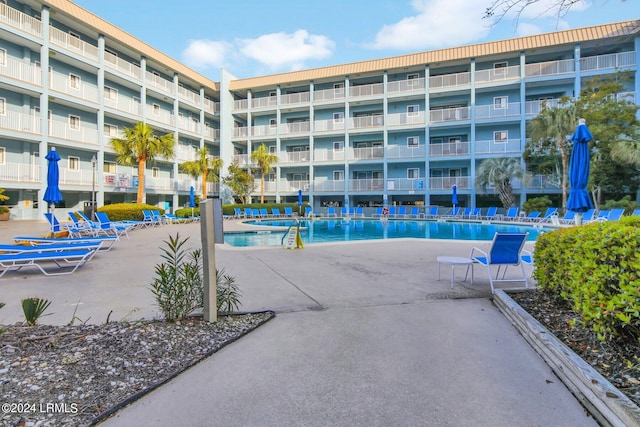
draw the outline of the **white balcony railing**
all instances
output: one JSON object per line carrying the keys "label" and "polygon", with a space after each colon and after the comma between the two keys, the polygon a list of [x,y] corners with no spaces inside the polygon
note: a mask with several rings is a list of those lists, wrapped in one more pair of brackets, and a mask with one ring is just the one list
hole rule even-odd
{"label": "white balcony railing", "polygon": [[41,81],[41,68],[38,66],[20,61],[12,57],[7,57],[5,65],[0,67],[0,75],[18,80],[24,82],[40,85]]}
{"label": "white balcony railing", "polygon": [[155,178],[151,176],[145,174],[145,189],[152,189],[158,191],[174,191],[174,179],[167,177],[159,177]]}
{"label": "white balcony railing", "polygon": [[178,127],[181,131],[182,130],[198,134],[200,133],[200,123],[186,118],[181,119],[183,120],[179,120]]}
{"label": "white balcony railing", "polygon": [[517,153],[521,152],[521,139],[509,139],[505,141],[484,140],[475,142],[475,154],[494,154]]}
{"label": "white balcony railing", "polygon": [[42,37],[42,22],[38,19],[32,17],[16,9],[7,6],[6,3],[0,3],[0,22],[39,37]]}
{"label": "white balcony railing", "polygon": [[313,181],[313,188],[314,192],[343,192],[345,189],[345,180],[332,180],[317,178]]}
{"label": "white balcony railing", "polygon": [[344,161],[345,157],[345,153],[344,150],[320,149],[314,149],[314,162],[323,162],[340,161]]}
{"label": "white balcony railing", "polygon": [[97,47],[81,40],[79,37],[72,35],[50,25],[49,29],[50,35],[49,39],[51,43],[68,51],[74,53],[92,61],[97,62],[98,60],[98,55],[99,51]]}
{"label": "white balcony railing", "polygon": [[435,89],[447,87],[464,86],[470,84],[470,72],[463,72],[461,73],[457,73],[435,76],[431,76],[429,79],[429,85],[430,89]]}
{"label": "white balcony railing", "polygon": [[97,103],[98,101],[98,87],[79,80],[72,80],[71,75],[67,75],[53,71],[50,75],[50,86],[53,91],[66,94],[77,98]]}
{"label": "white balcony railing", "polygon": [[12,111],[6,111],[4,115],[0,115],[0,128],[3,129],[34,134],[40,134],[41,130],[41,117],[28,114],[20,113]]}
{"label": "white balcony railing", "polygon": [[266,97],[252,98],[251,103],[251,107],[254,109],[262,108],[275,107],[277,104],[277,97],[275,96],[268,96]]}
{"label": "white balcony railing", "polygon": [[348,179],[348,191],[363,191],[384,190],[384,179],[378,178],[373,178],[369,179]]}
{"label": "white balcony railing", "polygon": [[475,72],[475,80],[476,84],[490,83],[503,81],[517,79],[520,77],[520,66],[511,66],[509,67],[498,68],[494,68],[483,70],[479,70]]}
{"label": "white balcony railing", "polygon": [[174,120],[174,115],[170,112],[166,110],[157,109],[152,105],[147,105],[146,111],[147,115],[147,119],[162,123],[168,125],[173,126],[175,121]]}
{"label": "white balcony railing", "polygon": [[242,99],[238,100],[234,100],[233,106],[233,110],[235,111],[240,110],[246,110],[248,107],[248,100],[246,99]]}
{"label": "white balcony railing", "polygon": [[429,145],[429,152],[430,156],[462,156],[470,154],[470,142],[461,142],[433,143]]}
{"label": "white balcony railing", "polygon": [[[264,192],[267,193],[275,193],[277,190],[277,182],[275,181],[269,181],[265,179],[264,186]],[[254,182],[254,193],[260,193],[261,189],[261,180],[259,179],[255,179]]]}
{"label": "white balcony railing", "polygon": [[629,52],[625,52],[587,57],[580,58],[581,67],[581,71],[588,71],[627,67],[636,65],[634,50]]}
{"label": "white balcony railing", "polygon": [[141,69],[138,64],[131,63],[107,51],[104,52],[105,65],[120,72],[125,75],[132,77],[140,81],[142,74]]}
{"label": "white balcony railing", "polygon": [[468,120],[470,116],[470,107],[457,107],[453,108],[434,109],[430,110],[430,122],[442,122],[451,121]]}
{"label": "white balcony railing", "polygon": [[345,99],[345,92],[344,88],[335,88],[333,89],[315,90],[313,95],[314,99],[314,102],[331,101],[341,101]]}
{"label": "white balcony railing", "polygon": [[451,191],[452,186],[456,185],[458,190],[470,189],[471,177],[467,176],[459,176],[457,177],[433,177],[429,178],[429,185],[431,190],[444,190]]}
{"label": "white balcony railing", "polygon": [[279,163],[293,163],[308,162],[310,159],[310,152],[307,150],[303,150],[301,151],[287,151],[278,155]]}
{"label": "white balcony railing", "polygon": [[387,158],[424,158],[426,153],[426,146],[423,144],[417,146],[397,145],[391,145],[387,147]]}
{"label": "white balcony railing", "polygon": [[533,175],[527,182],[527,187],[537,189],[558,189],[562,186],[558,176],[546,175]]}
{"label": "white balcony railing", "polygon": [[146,82],[148,86],[153,87],[160,90],[161,92],[166,93],[173,95],[174,93],[174,84],[173,82],[162,77],[158,75],[148,71],[145,72],[146,78]]}
{"label": "white balcony railing", "polygon": [[194,104],[200,105],[200,94],[187,88],[180,86],[178,86],[178,96],[179,98],[190,102]]}
{"label": "white balcony railing", "polygon": [[0,181],[5,182],[9,181],[31,183],[35,183],[40,182],[40,169],[39,165],[22,163],[6,162],[1,164],[0,165]]}
{"label": "white balcony railing", "polygon": [[550,99],[546,100],[541,100],[529,101],[525,102],[525,115],[536,115],[540,113],[545,106],[549,108],[555,107],[559,104],[559,99]]}
{"label": "white balcony railing", "polygon": [[340,131],[344,131],[345,127],[344,120],[334,120],[331,119],[327,120],[314,120],[314,132],[325,132]]}
{"label": "white balcony railing", "polygon": [[300,93],[296,93],[281,95],[280,102],[282,106],[289,106],[297,104],[302,104],[309,103],[310,99],[310,92],[302,92]]}
{"label": "white balcony railing", "polygon": [[384,125],[384,117],[381,115],[376,115],[372,116],[368,116],[356,117],[349,118],[350,128],[355,129],[369,128],[376,127],[380,127]]}
{"label": "white balcony railing", "polygon": [[248,154],[237,154],[239,155],[234,155],[232,158],[233,163],[237,164],[239,166],[246,166],[250,164],[250,159]]}
{"label": "white balcony railing", "polygon": [[233,130],[233,137],[239,138],[244,138],[248,137],[248,127],[244,126],[240,126],[242,127],[234,127]]}
{"label": "white balcony railing", "polygon": [[567,59],[563,60],[560,60],[526,64],[525,69],[525,77],[535,77],[557,75],[571,73],[575,71],[575,61],[572,59]]}
{"label": "white balcony railing", "polygon": [[211,113],[219,112],[220,110],[220,103],[206,98],[204,98],[204,107],[205,111],[207,111]]}
{"label": "white balcony railing", "polygon": [[425,125],[425,111],[418,111],[420,112],[408,113],[404,113],[388,114],[386,117],[386,122],[387,126],[393,126],[416,125]]}
{"label": "white balcony railing", "polygon": [[388,178],[386,181],[386,189],[389,191],[425,191],[427,182],[427,178]]}
{"label": "white balcony railing", "polygon": [[310,184],[309,180],[296,180],[280,179],[280,192],[292,192],[296,193],[300,190],[305,191],[309,191]]}
{"label": "white balcony railing", "polygon": [[275,136],[277,133],[277,128],[276,126],[266,125],[259,125],[257,126],[252,126],[251,129],[251,135],[252,137],[256,137]]}
{"label": "white balcony railing", "polygon": [[425,78],[418,78],[414,79],[409,79],[387,82],[387,90],[389,94],[407,93],[416,92],[422,92],[425,87]]}
{"label": "white balcony railing", "polygon": [[131,98],[128,98],[124,96],[118,96],[117,99],[105,98],[104,99],[105,106],[124,112],[137,115],[142,115],[141,103]]}
{"label": "white balcony railing", "polygon": [[376,96],[384,94],[384,85],[381,83],[376,83],[374,84],[368,84],[364,85],[352,86],[349,89],[349,94],[350,98],[366,97],[371,96]]}
{"label": "white balcony railing", "polygon": [[209,126],[205,126],[205,137],[209,139],[219,139],[220,137],[220,130],[218,129],[213,128]]}
{"label": "white balcony railing", "polygon": [[495,104],[483,105],[476,105],[475,110],[476,119],[492,118],[509,117],[516,117],[520,115],[520,110],[521,102],[514,102],[504,105],[500,105],[496,106]]}
{"label": "white balcony railing", "polygon": [[310,121],[305,121],[303,122],[295,122],[283,124],[280,125],[280,133],[282,134],[301,133],[305,133],[310,131]]}
{"label": "white balcony railing", "polygon": [[66,167],[59,167],[59,183],[62,185],[85,185],[90,186],[93,182],[93,173],[92,169],[70,169]]}
{"label": "white balcony railing", "polygon": [[384,151],[382,146],[375,146],[377,147],[372,147],[350,148],[350,158],[356,160],[361,160],[382,159],[384,156]]}
{"label": "white balcony railing", "polygon": [[72,129],[67,121],[51,120],[49,122],[49,136],[72,141],[77,141],[94,145],[98,145],[98,132],[96,128],[89,128],[81,125],[78,129]]}

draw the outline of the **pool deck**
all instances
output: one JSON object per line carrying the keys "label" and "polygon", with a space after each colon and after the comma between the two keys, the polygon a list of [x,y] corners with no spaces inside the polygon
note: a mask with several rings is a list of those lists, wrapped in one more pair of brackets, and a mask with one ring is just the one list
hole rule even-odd
{"label": "pool deck", "polygon": [[[490,243],[413,239],[313,244],[298,250],[285,250],[280,247],[237,248],[216,244],[216,265],[235,277],[242,293],[242,311],[275,310],[276,318],[106,420],[105,426],[150,425],[272,426],[381,425],[432,426],[597,425],[549,368],[492,303],[486,272],[476,268],[473,287],[457,270],[455,286],[451,290],[448,273],[438,282],[436,256],[467,256],[472,246],[488,247]],[[149,286],[160,257],[162,241],[177,233],[190,239],[191,247],[200,247],[200,224],[180,224],[136,230],[106,253],[101,253],[72,275],[47,277],[33,271],[10,272],[0,280],[1,300],[8,305],[0,310],[0,324],[21,321],[20,299],[34,295],[53,301],[41,323],[67,324],[74,316],[89,323],[159,317]],[[0,224],[0,243],[9,243],[12,236],[47,232],[45,221],[11,221]],[[225,231],[249,229],[238,221],[225,221]]]}

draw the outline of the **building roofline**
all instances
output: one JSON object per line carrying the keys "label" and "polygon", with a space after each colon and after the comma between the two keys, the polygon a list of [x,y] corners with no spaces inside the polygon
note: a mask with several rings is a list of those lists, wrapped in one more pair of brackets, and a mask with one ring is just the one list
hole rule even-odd
{"label": "building roofline", "polygon": [[160,62],[175,70],[179,73],[195,81],[205,87],[219,92],[220,88],[218,83],[206,77],[128,33],[94,14],[79,6],[69,0],[42,0],[44,4],[55,10],[68,15],[76,19],[95,30],[99,33],[118,41],[137,51],[142,55]]}
{"label": "building roofline", "polygon": [[631,35],[640,33],[640,19],[621,22],[567,30],[503,40],[435,50],[385,58],[310,69],[235,80],[230,81],[229,89],[238,91],[263,87],[271,87],[285,83],[305,82],[360,73],[377,72],[385,70],[402,68],[447,61],[452,61],[482,57],[539,48]]}

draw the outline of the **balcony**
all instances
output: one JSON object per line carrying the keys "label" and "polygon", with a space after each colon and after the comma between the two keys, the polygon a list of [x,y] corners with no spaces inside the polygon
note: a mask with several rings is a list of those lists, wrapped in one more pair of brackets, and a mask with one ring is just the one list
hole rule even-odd
{"label": "balcony", "polygon": [[220,130],[209,126],[205,126],[205,136],[207,139],[211,139],[215,140],[220,138]]}
{"label": "balcony", "polygon": [[2,129],[39,135],[41,132],[41,118],[38,116],[10,111],[6,111],[4,115],[0,115],[0,128]]}
{"label": "balcony", "polygon": [[335,89],[315,90],[313,94],[314,100],[314,104],[315,102],[336,101],[343,101],[345,98],[345,92],[344,88],[333,88]]}
{"label": "balcony", "polygon": [[1,164],[0,165],[0,181],[5,182],[35,183],[40,183],[40,165],[22,163],[6,162]]}
{"label": "balcony", "polygon": [[353,148],[351,149],[350,158],[354,160],[363,160],[384,159],[384,151],[382,146],[377,146],[375,147],[369,147]]}
{"label": "balcony", "polygon": [[248,136],[248,130],[249,128],[245,126],[239,126],[233,128],[233,137],[238,138],[247,138]]}
{"label": "balcony", "polygon": [[0,3],[0,22],[40,38],[42,37],[42,22],[38,19],[32,17],[16,9],[7,6],[6,3]]}
{"label": "balcony", "polygon": [[381,115],[376,115],[372,116],[368,116],[356,117],[349,118],[350,129],[364,129],[369,128],[380,127],[384,125],[384,117]]}
{"label": "balcony", "polygon": [[49,27],[50,35],[49,40],[52,44],[62,48],[67,51],[97,63],[98,61],[99,52],[98,47],[92,45],[81,40],[79,37],[73,36],[57,28],[51,26]]}
{"label": "balcony", "polygon": [[327,119],[329,120],[314,120],[314,132],[334,132],[336,131],[343,132],[345,128],[345,124],[343,119],[341,120]]}
{"label": "balcony", "polygon": [[[270,193],[268,194],[272,194],[276,193],[277,189],[277,182],[275,181],[268,181],[265,177],[264,186],[264,190],[265,194]],[[253,194],[260,194],[261,190],[261,180],[259,179],[255,179],[254,182],[254,189]]]}
{"label": "balcony", "polygon": [[287,134],[308,133],[310,130],[310,121],[304,121],[302,122],[293,122],[280,125],[280,134]]}
{"label": "balcony", "polygon": [[117,96],[117,99],[104,98],[104,102],[106,107],[114,109],[123,112],[136,115],[142,115],[142,110],[140,102],[136,100],[122,96]]}
{"label": "balcony", "polygon": [[459,176],[457,177],[433,177],[429,178],[429,185],[431,190],[445,190],[449,192],[451,191],[453,185],[456,185],[458,190],[465,190],[470,189],[471,177],[467,176]]}
{"label": "balcony", "polygon": [[444,156],[464,156],[470,154],[470,143],[466,142],[458,141],[459,142],[437,143],[431,143],[429,146],[429,155],[433,157]]}
{"label": "balcony", "polygon": [[635,56],[635,51],[629,51],[631,52],[626,52],[603,55],[600,55],[588,57],[584,57],[580,59],[580,63],[581,71],[587,71],[611,69],[622,68],[636,65]]}
{"label": "balcony", "polygon": [[251,103],[251,108],[253,109],[268,108],[275,108],[277,104],[277,97],[275,96],[268,96],[266,97],[252,98]]}
{"label": "balcony", "polygon": [[85,82],[80,81],[78,76],[77,80],[73,80],[70,75],[63,74],[53,71],[50,75],[50,86],[51,90],[60,93],[91,102],[98,103],[98,90],[97,86],[91,85]]}
{"label": "balcony", "polygon": [[33,64],[28,64],[7,56],[5,65],[0,67],[0,75],[4,77],[11,78],[23,82],[39,85],[41,84],[41,68]]}
{"label": "balcony", "polygon": [[379,178],[371,179],[348,179],[348,191],[365,191],[384,190],[384,179]]}
{"label": "balcony", "polygon": [[470,72],[462,72],[460,73],[456,73],[429,77],[429,85],[430,89],[434,89],[447,88],[461,86],[466,86],[470,85]]}
{"label": "balcony", "polygon": [[299,92],[301,93],[296,93],[281,95],[280,102],[281,107],[288,106],[293,106],[299,104],[309,104],[310,100],[310,92]]}
{"label": "balcony", "polygon": [[186,131],[197,134],[200,134],[200,129],[201,127],[199,122],[191,120],[187,118],[182,118],[184,119],[179,120],[178,127],[181,130]]}
{"label": "balcony", "polygon": [[495,104],[483,105],[476,105],[475,110],[476,119],[494,118],[509,117],[520,117],[520,110],[521,102],[514,102],[504,105],[500,105],[496,106]]}
{"label": "balcony", "polygon": [[248,100],[246,99],[242,99],[238,100],[234,100],[233,106],[233,110],[236,111],[243,110],[247,110],[248,106]]}
{"label": "balcony", "polygon": [[498,68],[494,68],[483,70],[479,70],[475,72],[475,84],[487,84],[506,81],[519,79],[520,75],[520,66],[509,66],[511,67]]}
{"label": "balcony", "polygon": [[314,162],[327,162],[344,161],[345,157],[344,150],[322,149],[314,149]]}
{"label": "balcony", "polygon": [[76,129],[72,129],[67,121],[53,120],[49,120],[49,136],[71,141],[81,142],[93,145],[98,145],[98,132],[96,128],[92,128],[81,126]]}
{"label": "balcony", "polygon": [[251,126],[251,137],[274,137],[277,133],[277,127],[274,125],[260,125],[256,126]]}
{"label": "balcony", "polygon": [[155,178],[149,175],[145,175],[145,189],[149,189],[159,191],[174,191],[174,178],[165,177]]}
{"label": "balcony", "polygon": [[525,115],[538,115],[542,111],[544,107],[552,108],[558,106],[559,102],[559,99],[550,99],[546,100],[541,100],[529,101],[525,102]]}
{"label": "balcony", "polygon": [[246,166],[250,165],[250,159],[248,154],[237,154],[232,157],[232,162],[238,165],[239,166]]}
{"label": "balcony", "polygon": [[557,75],[566,74],[575,72],[575,63],[574,59],[567,59],[563,60],[551,61],[537,63],[525,64],[525,77],[537,77]]}
{"label": "balcony", "polygon": [[469,120],[470,114],[470,107],[458,107],[438,109],[434,109],[430,110],[430,123],[447,122],[454,121]]}
{"label": "balcony", "polygon": [[60,185],[80,185],[91,186],[93,182],[93,173],[92,169],[71,169],[64,167],[59,167],[59,181]]}
{"label": "balcony", "polygon": [[318,178],[313,181],[313,191],[317,193],[320,192],[344,192],[345,188],[345,180],[331,180]]}
{"label": "balcony", "polygon": [[305,191],[309,191],[310,185],[309,180],[296,180],[280,179],[280,191],[284,193],[296,193],[300,190]]}
{"label": "balcony", "polygon": [[148,87],[157,89],[162,93],[168,94],[174,96],[174,83],[158,75],[148,71],[145,72],[146,78],[146,83]]}
{"label": "balcony", "polygon": [[527,188],[532,189],[542,189],[540,190],[549,189],[561,189],[561,184],[560,180],[558,176],[548,175],[533,175],[528,183]]}
{"label": "balcony", "polygon": [[204,107],[205,111],[212,113],[215,113],[220,111],[220,103],[206,98],[204,100]]}
{"label": "balcony", "polygon": [[152,120],[156,122],[162,123],[169,126],[173,126],[175,121],[174,116],[171,112],[167,111],[168,110],[157,109],[152,105],[147,105],[146,107],[147,119]]}
{"label": "balcony", "polygon": [[521,139],[509,139],[505,141],[490,140],[478,141],[475,142],[475,154],[498,154],[517,153],[521,153]]}
{"label": "balcony", "polygon": [[426,146],[423,144],[418,146],[396,145],[391,145],[387,147],[387,159],[400,158],[424,158],[426,153]]}
{"label": "balcony", "polygon": [[377,83],[373,84],[362,85],[354,86],[349,87],[349,94],[350,98],[356,98],[376,96],[376,97],[382,95],[384,92],[384,87],[383,83]]}
{"label": "balcony", "polygon": [[288,151],[278,155],[279,163],[295,163],[308,162],[310,159],[310,151]]}
{"label": "balcony", "polygon": [[196,105],[200,105],[200,95],[199,93],[184,87],[180,86],[178,86],[178,97],[183,100],[190,102]]}
{"label": "balcony", "polygon": [[386,186],[388,191],[424,191],[426,188],[426,178],[390,178],[386,180]]}
{"label": "balcony", "polygon": [[396,81],[392,81],[387,83],[387,90],[388,94],[406,94],[416,92],[420,93],[424,92],[425,86],[425,78],[417,78],[415,79],[409,79]]}
{"label": "balcony", "polygon": [[425,126],[425,111],[420,111],[418,112],[408,113],[404,113],[388,114],[386,118],[387,119],[386,123],[388,127],[397,126],[408,126],[414,125]]}
{"label": "balcony", "polygon": [[140,66],[137,64],[131,63],[109,52],[105,51],[104,54],[105,65],[110,68],[119,72],[127,76],[132,77],[138,81],[142,80],[141,79],[142,73]]}

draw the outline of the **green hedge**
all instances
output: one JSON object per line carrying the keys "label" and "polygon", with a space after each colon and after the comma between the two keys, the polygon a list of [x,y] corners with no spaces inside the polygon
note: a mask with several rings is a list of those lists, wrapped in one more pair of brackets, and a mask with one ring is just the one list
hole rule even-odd
{"label": "green hedge", "polygon": [[[234,208],[239,208],[242,212],[246,208],[258,209],[262,208],[266,208],[269,213],[272,213],[272,208],[278,208],[281,214],[284,214],[284,207],[291,207],[294,213],[297,213],[299,209],[298,203],[264,203],[266,204],[255,203],[251,204],[226,204],[222,206],[223,215],[230,216],[234,216]],[[192,208],[182,208],[175,211],[176,216],[181,218],[192,217]],[[193,216],[200,216],[200,208],[196,206],[193,210]],[[310,205],[303,203],[302,210],[303,215],[306,207]]]}
{"label": "green hedge", "polygon": [[640,217],[626,217],[618,221],[596,223],[553,231],[539,236],[535,248],[535,267],[534,276],[540,288],[557,298],[565,300],[580,314],[585,324],[597,332],[600,339],[604,340],[616,337],[632,337],[640,340],[640,234],[637,227],[640,226]]}
{"label": "green hedge", "polygon": [[143,220],[144,216],[141,210],[158,210],[162,216],[166,212],[162,209],[155,206],[146,204],[124,203],[117,204],[112,204],[103,206],[97,209],[98,212],[105,212],[111,221],[136,220]]}

